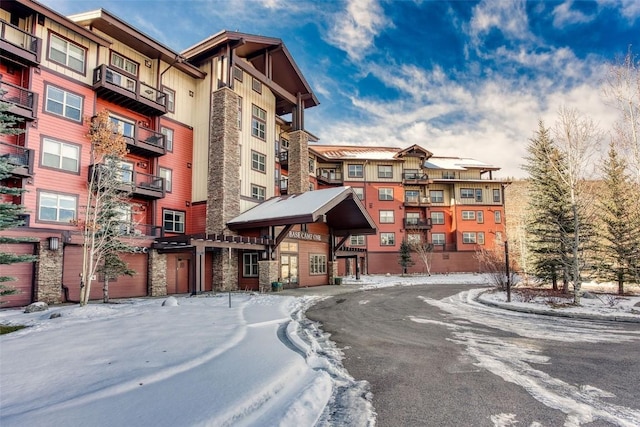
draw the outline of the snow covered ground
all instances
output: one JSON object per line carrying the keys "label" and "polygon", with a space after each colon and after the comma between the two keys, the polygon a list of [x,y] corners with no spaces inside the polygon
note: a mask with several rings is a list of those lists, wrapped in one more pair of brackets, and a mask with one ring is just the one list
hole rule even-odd
{"label": "snow covered ground", "polygon": [[[0,310],[0,324],[28,325],[26,329],[0,336],[0,423],[3,427],[31,425],[46,426],[180,425],[201,426],[284,426],[375,425],[375,415],[367,382],[354,380],[341,365],[342,353],[315,324],[304,317],[304,311],[321,297],[235,293],[163,299],[131,299],[109,304],[54,306],[43,312],[27,313],[13,309]],[[432,276],[364,276],[358,281],[346,277],[344,286],[359,289],[434,283],[487,284],[487,278],[481,275],[436,275]],[[639,295],[612,305],[607,299],[600,302],[607,310],[628,311],[627,315],[640,317],[632,306],[640,300]],[[595,306],[586,306],[582,311],[604,313]],[[492,302],[500,303],[501,293],[486,297]]]}

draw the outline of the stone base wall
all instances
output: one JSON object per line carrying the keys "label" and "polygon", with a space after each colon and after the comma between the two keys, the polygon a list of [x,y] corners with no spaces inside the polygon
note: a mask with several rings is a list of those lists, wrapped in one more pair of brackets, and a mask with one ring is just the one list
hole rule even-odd
{"label": "stone base wall", "polygon": [[213,275],[213,286],[215,290],[224,291],[237,290],[239,285],[238,282],[238,250],[232,249],[229,253],[228,249],[222,249],[224,250],[214,252],[212,265]]}
{"label": "stone base wall", "polygon": [[291,194],[303,193],[309,190],[309,151],[308,146],[309,138],[309,134],[304,131],[300,130],[289,133],[288,170],[289,170],[288,179],[288,193]]}
{"label": "stone base wall", "polygon": [[148,296],[167,296],[167,258],[166,254],[160,254],[155,250],[153,249],[149,251],[148,264]]}
{"label": "stone base wall", "polygon": [[327,266],[329,285],[331,285],[335,284],[335,278],[339,277],[338,272],[339,261],[328,261]]}
{"label": "stone base wall", "polygon": [[260,292],[267,292],[271,290],[271,283],[278,281],[279,275],[279,265],[278,261],[258,261],[259,269],[259,286]]}
{"label": "stone base wall", "polygon": [[35,266],[35,281],[34,300],[44,302],[48,304],[56,304],[62,302],[62,278],[63,256],[64,252],[61,247],[59,250],[49,250],[48,243],[45,239],[39,243],[37,247],[38,251],[38,260]]}

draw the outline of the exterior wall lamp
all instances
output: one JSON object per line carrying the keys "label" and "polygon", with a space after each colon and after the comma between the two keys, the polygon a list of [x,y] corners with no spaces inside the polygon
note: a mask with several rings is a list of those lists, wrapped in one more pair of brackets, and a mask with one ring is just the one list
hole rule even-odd
{"label": "exterior wall lamp", "polygon": [[59,237],[55,237],[53,236],[48,238],[49,248],[49,250],[56,251],[59,249]]}

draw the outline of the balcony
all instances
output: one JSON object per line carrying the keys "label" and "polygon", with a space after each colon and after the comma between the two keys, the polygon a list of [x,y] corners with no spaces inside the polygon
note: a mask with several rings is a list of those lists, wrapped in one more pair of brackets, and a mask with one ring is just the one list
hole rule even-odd
{"label": "balcony", "polygon": [[340,185],[343,184],[343,176],[342,171],[331,169],[319,168],[316,172],[316,177],[319,182],[326,184],[336,184]]}
{"label": "balcony", "polygon": [[[165,197],[164,178],[145,173],[139,172],[124,168],[122,168],[120,174],[120,180],[119,189],[124,192],[130,193],[132,197],[136,197],[146,199],[160,199]],[[104,166],[102,163],[97,165],[90,165],[88,179],[91,177],[95,169],[99,172]]]}
{"label": "balcony", "polygon": [[33,177],[34,154],[34,150],[25,148],[21,146],[0,142],[0,157],[8,159],[9,164],[13,165],[12,175],[19,177]]}
{"label": "balcony", "polygon": [[286,178],[281,178],[279,182],[279,186],[281,195],[284,195],[288,193],[288,179]]}
{"label": "balcony", "polygon": [[0,99],[13,105],[12,106],[9,111],[9,112],[31,122],[36,118],[38,94],[13,84],[6,82],[0,80]]}
{"label": "balcony", "polygon": [[288,151],[284,150],[279,153],[279,160],[281,167],[288,167]]}
{"label": "balcony", "polygon": [[156,116],[166,114],[167,110],[166,105],[166,94],[154,88],[131,77],[129,77],[104,64],[94,70],[93,77],[93,88],[99,97],[106,100],[145,115]]}
{"label": "balcony", "polygon": [[15,26],[0,19],[0,49],[8,55],[11,59],[15,59],[22,63],[26,62],[30,65],[38,65],[40,62],[42,47],[42,40]]}
{"label": "balcony", "polygon": [[419,196],[405,195],[404,206],[411,207],[425,207],[430,205],[430,198],[425,196]]}
{"label": "balcony", "polygon": [[413,229],[431,229],[432,225],[431,218],[422,219],[418,218],[403,218],[404,229]]}
{"label": "balcony", "polygon": [[402,173],[402,180],[403,184],[408,185],[424,185],[429,184],[429,179],[427,174],[411,172]]}
{"label": "balcony", "polygon": [[136,124],[133,137],[124,136],[128,149],[130,153],[148,157],[158,157],[166,154],[166,144],[165,137],[163,134],[141,126],[137,125]]}
{"label": "balcony", "polygon": [[142,238],[155,237],[163,237],[162,227],[156,226],[149,224],[126,224],[121,226],[122,236],[135,237]]}

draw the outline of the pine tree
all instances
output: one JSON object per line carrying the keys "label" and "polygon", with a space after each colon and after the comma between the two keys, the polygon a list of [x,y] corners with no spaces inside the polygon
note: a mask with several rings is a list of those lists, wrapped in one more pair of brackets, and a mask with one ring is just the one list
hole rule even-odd
{"label": "pine tree", "polygon": [[400,247],[399,258],[399,263],[402,268],[403,275],[407,273],[407,269],[414,264],[411,254],[411,247],[407,241],[403,240]]}
{"label": "pine tree", "polygon": [[602,245],[599,252],[600,256],[599,269],[607,279],[618,282],[618,294],[624,294],[624,285],[625,279],[637,280],[640,272],[640,211],[637,204],[637,192],[633,190],[633,185],[629,176],[626,172],[628,163],[621,157],[612,141],[609,149],[608,156],[602,164],[604,187],[600,193],[600,204],[599,216],[604,225],[601,234]]}
{"label": "pine tree", "polygon": [[[12,198],[22,194],[26,191],[20,188],[10,187],[4,184],[5,180],[11,176],[11,173],[15,166],[8,161],[7,157],[0,156],[0,231],[20,226],[24,223],[21,217],[25,212],[24,207],[13,202]],[[23,131],[15,127],[19,121],[12,115],[7,113],[10,107],[9,104],[0,101],[0,134],[7,135],[16,135]],[[37,257],[32,255],[21,255],[10,253],[0,252],[0,265],[8,265],[16,263],[29,262],[37,261]],[[16,279],[6,276],[0,276],[0,296],[11,295],[18,292],[13,288],[2,284]],[[9,237],[10,236],[0,236],[0,244],[11,244],[34,241],[30,239]]]}

